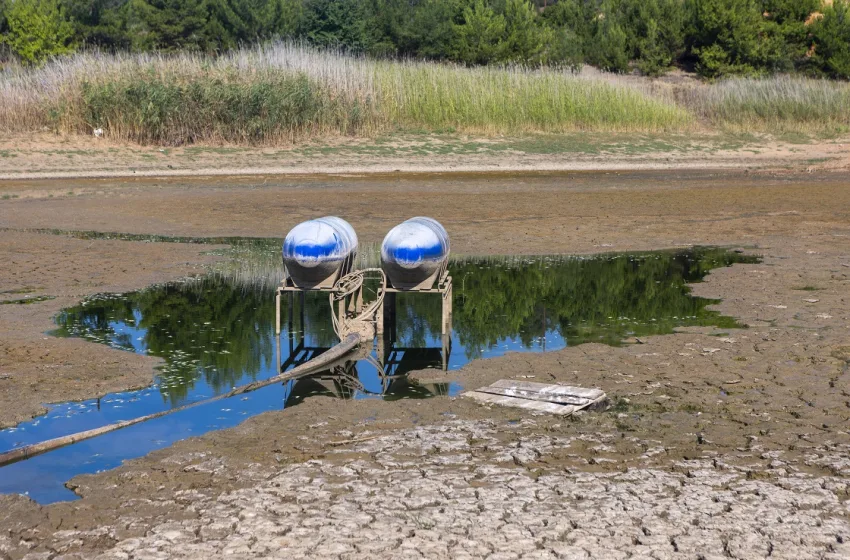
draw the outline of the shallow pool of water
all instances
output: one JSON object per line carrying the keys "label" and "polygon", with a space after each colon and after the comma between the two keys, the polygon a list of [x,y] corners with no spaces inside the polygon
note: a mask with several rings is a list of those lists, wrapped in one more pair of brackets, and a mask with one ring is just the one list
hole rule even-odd
{"label": "shallow pool of water", "polygon": [[[737,326],[733,320],[705,309],[713,301],[690,296],[686,283],[699,281],[710,269],[756,259],[725,250],[700,248],[687,251],[577,257],[458,258],[449,264],[454,283],[453,322],[450,351],[445,353],[440,328],[440,299],[431,295],[399,294],[393,341],[373,348],[372,358],[352,362],[342,376],[335,372],[273,386],[134,426],[0,469],[0,493],[25,493],[42,504],[75,497],[64,485],[72,476],[104,470],[184,438],[236,425],[249,416],[294,405],[312,395],[322,394],[347,399],[404,399],[458,394],[461,385],[439,382],[443,369],[458,369],[471,360],[502,355],[509,351],[545,352],[591,341],[617,345],[629,337],[668,333],[681,326],[712,325],[727,329]],[[251,381],[270,377],[327,349],[336,342],[326,294],[307,294],[303,307],[296,302],[290,325],[286,308],[280,340],[274,336],[274,293],[265,270],[254,283],[243,275],[213,275],[197,280],[163,285],[128,294],[95,296],[59,314],[56,335],[79,337],[125,350],[161,357],[164,361],[152,386],[141,390],[109,394],[99,399],[50,405],[48,414],[0,432],[0,452],[17,447],[202,400]],[[406,372],[434,368],[433,382],[419,385],[407,382]]]}

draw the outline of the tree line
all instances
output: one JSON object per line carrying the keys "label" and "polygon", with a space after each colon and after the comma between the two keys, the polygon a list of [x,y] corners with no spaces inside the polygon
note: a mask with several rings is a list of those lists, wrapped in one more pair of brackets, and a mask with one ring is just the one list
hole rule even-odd
{"label": "tree line", "polygon": [[636,70],[655,77],[678,65],[707,77],[793,72],[850,79],[850,0],[543,0],[257,0],[0,0],[0,43],[8,54],[27,64],[39,64],[51,57],[88,47],[109,51],[193,51],[214,54],[257,42],[285,38],[377,57],[403,57],[478,65],[489,64],[562,65],[574,68],[586,63],[615,73]]}

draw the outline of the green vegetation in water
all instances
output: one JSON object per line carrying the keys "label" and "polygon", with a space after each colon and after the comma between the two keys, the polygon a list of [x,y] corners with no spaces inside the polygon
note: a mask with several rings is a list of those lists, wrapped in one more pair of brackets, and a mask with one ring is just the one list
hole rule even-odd
{"label": "green vegetation in water", "polygon": [[[25,232],[67,236],[75,239],[90,240],[115,240],[154,243],[180,243],[195,244],[228,245],[238,247],[256,247],[267,249],[272,246],[280,247],[281,239],[275,238],[237,237],[232,236],[214,237],[186,236],[174,236],[154,234],[140,234],[116,232],[103,232],[88,230],[65,230],[53,228],[28,228],[19,230]],[[1,231],[6,228],[0,228]]]}
{"label": "green vegetation in water", "polygon": [[[551,349],[589,342],[619,345],[627,337],[669,333],[679,326],[714,325],[723,328],[739,328],[734,320],[705,309],[713,301],[690,296],[686,283],[698,281],[711,269],[739,262],[757,262],[757,258],[717,249],[698,248],[693,250],[586,257],[538,257],[456,258],[449,263],[454,282],[452,367],[458,367],[471,359],[499,355],[510,349]],[[129,294],[97,296],[59,314],[57,336],[76,336],[130,350],[141,351],[165,358],[159,388],[174,403],[185,399],[199,378],[218,391],[257,377],[274,355],[274,292],[264,271],[254,284],[248,279],[213,275],[198,280],[153,287]],[[412,294],[399,294],[397,301],[396,343],[407,348],[431,348],[440,337],[441,312],[439,299]],[[329,322],[330,310],[326,294],[308,294],[303,312],[306,335],[310,347],[327,348],[338,342]]]}
{"label": "green vegetation in water", "polygon": [[720,249],[697,248],[686,252],[663,252],[548,260],[515,258],[513,264],[494,261],[485,274],[479,262],[457,263],[451,267],[455,288],[454,318],[459,337],[467,349],[475,350],[497,344],[499,339],[516,335],[528,346],[546,325],[546,330],[556,329],[570,345],[596,341],[616,346],[629,337],[669,333],[679,326],[716,326],[720,328],[740,328],[734,320],[705,308],[716,301],[690,296],[686,284],[700,281],[711,269],[736,263],[755,263],[760,259]]}
{"label": "green vegetation in water", "polygon": [[25,297],[25,298],[10,300],[0,300],[0,305],[25,305],[37,303],[51,300],[56,299],[57,296],[41,295],[39,296]]}
{"label": "green vegetation in water", "polygon": [[24,287],[13,289],[8,290],[0,291],[0,294],[15,294],[13,295],[22,294],[26,294],[34,292],[36,288],[29,286],[24,286]]}

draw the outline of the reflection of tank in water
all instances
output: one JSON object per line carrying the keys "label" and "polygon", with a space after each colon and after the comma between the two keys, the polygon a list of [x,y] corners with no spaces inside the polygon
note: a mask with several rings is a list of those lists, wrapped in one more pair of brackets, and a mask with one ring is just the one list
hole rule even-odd
{"label": "reflection of tank in water", "polygon": [[350,272],[356,255],[358,244],[357,236],[351,225],[341,218],[329,216],[300,223],[288,233],[283,243],[282,254],[287,273],[294,285],[300,288],[317,288],[332,287],[339,278]]}
{"label": "reflection of tank in water", "polygon": [[384,238],[381,249],[382,267],[392,286],[397,289],[431,289],[446,267],[450,249],[449,236],[441,224],[432,218],[422,217],[415,217],[404,222],[393,228]]}

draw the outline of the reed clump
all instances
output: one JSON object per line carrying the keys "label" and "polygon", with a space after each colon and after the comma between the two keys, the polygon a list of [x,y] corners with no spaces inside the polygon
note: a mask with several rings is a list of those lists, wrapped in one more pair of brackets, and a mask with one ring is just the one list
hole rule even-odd
{"label": "reed clump", "polygon": [[574,130],[656,132],[688,129],[693,120],[688,112],[672,103],[649,96],[629,85],[613,84],[604,80],[577,76],[567,72],[546,69],[533,71],[517,68],[497,68],[489,67],[467,68],[434,64],[385,62],[376,66],[376,81],[380,96],[380,107],[385,116],[396,122],[433,129],[451,128],[489,133],[524,132],[560,132]]}
{"label": "reed clump", "polygon": [[152,77],[131,78],[106,82],[82,82],[80,94],[84,121],[105,129],[112,135],[146,144],[151,143],[169,145],[207,141],[219,141],[233,143],[253,143],[274,139],[292,140],[297,137],[316,136],[328,133],[346,134],[358,131],[363,123],[364,111],[357,101],[340,98],[302,73],[269,75],[251,79],[240,76],[225,78],[203,74],[175,81]]}
{"label": "reed clump", "polygon": [[811,133],[841,133],[850,130],[850,85],[846,82],[788,76],[779,76],[768,78],[735,78],[692,89],[682,102],[699,117],[716,126],[737,131],[754,131],[774,133],[794,132]]}
{"label": "reed clump", "polygon": [[8,69],[0,74],[0,130],[10,133],[47,129],[67,133],[90,133],[99,127],[110,137],[137,142],[169,145],[195,142],[274,143],[335,135],[372,135],[399,129],[454,130],[500,134],[523,132],[583,130],[606,131],[659,131],[687,129],[693,120],[687,111],[665,100],[655,99],[632,87],[581,77],[558,69],[479,68],[412,62],[377,61],[290,44],[277,44],[238,51],[215,58],[186,54],[172,56],[83,54],[54,61],[39,69]]}
{"label": "reed clump", "polygon": [[8,134],[50,130],[63,133],[91,134],[97,128],[112,138],[147,144],[175,145],[193,143],[272,144],[341,135],[370,136],[397,130],[456,131],[485,134],[583,131],[657,133],[713,128],[762,132],[838,132],[850,130],[850,84],[793,77],[758,79],[732,79],[710,84],[697,83],[681,89],[652,87],[654,83],[638,79],[580,75],[557,68],[473,67],[410,61],[378,61],[286,42],[239,50],[217,57],[183,53],[176,55],[83,53],[53,61],[38,69],[10,67],[0,71],[0,132]]}

